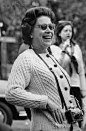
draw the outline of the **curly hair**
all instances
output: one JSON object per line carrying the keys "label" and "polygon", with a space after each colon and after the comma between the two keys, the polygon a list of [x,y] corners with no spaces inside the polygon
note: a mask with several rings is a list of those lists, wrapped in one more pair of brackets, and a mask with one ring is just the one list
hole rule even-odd
{"label": "curly hair", "polygon": [[33,30],[36,23],[38,17],[39,18],[41,16],[47,16],[51,19],[52,23],[55,23],[55,15],[53,11],[47,7],[39,6],[41,7],[33,7],[27,10],[25,15],[23,19],[22,20],[21,28],[22,30],[22,36],[25,44],[31,45],[32,41],[31,34]]}
{"label": "curly hair", "polygon": [[57,39],[58,42],[57,42],[59,46],[61,43],[61,37],[59,35],[64,27],[67,25],[70,25],[72,28],[72,34],[71,41],[74,45],[75,43],[73,41],[74,32],[74,28],[72,22],[70,21],[65,20],[61,20],[57,22],[59,23],[57,24],[55,32]]}

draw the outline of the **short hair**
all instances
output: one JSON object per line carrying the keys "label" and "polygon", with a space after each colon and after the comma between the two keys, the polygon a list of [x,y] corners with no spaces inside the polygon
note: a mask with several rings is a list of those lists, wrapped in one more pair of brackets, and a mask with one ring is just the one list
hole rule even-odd
{"label": "short hair", "polygon": [[23,19],[22,20],[21,29],[22,27],[22,36],[25,44],[27,44],[31,45],[32,41],[32,38],[30,36],[33,30],[36,23],[38,17],[39,18],[41,16],[47,16],[51,19],[52,23],[55,23],[55,15],[53,11],[49,8],[47,7],[41,6],[39,7],[34,7],[30,8],[27,10],[25,15]]}
{"label": "short hair", "polygon": [[55,32],[58,42],[59,45],[61,42],[61,37],[59,35],[64,27],[67,25],[70,25],[72,28],[72,36],[71,40],[73,38],[74,34],[74,28],[72,22],[67,20],[62,20],[58,21]]}

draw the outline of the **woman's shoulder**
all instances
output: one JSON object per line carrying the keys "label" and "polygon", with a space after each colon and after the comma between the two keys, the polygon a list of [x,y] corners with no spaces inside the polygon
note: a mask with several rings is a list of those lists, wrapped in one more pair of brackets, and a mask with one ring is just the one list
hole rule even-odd
{"label": "woman's shoulder", "polygon": [[30,57],[34,56],[34,51],[32,49],[28,49],[26,50],[19,55],[19,56],[24,57]]}
{"label": "woman's shoulder", "polygon": [[29,45],[28,45],[24,43],[22,43],[19,49],[18,55],[19,54],[21,54],[22,53],[29,48]]}
{"label": "woman's shoulder", "polygon": [[73,40],[72,43],[72,45],[76,48],[80,49],[79,43],[77,41]]}
{"label": "woman's shoulder", "polygon": [[82,59],[82,51],[79,44],[76,44],[74,47],[74,55],[78,60]]}
{"label": "woman's shoulder", "polygon": [[34,52],[30,49],[25,50],[23,53],[22,53],[19,55],[18,56],[15,60],[14,63],[15,67],[17,64],[19,66],[24,65],[28,65],[29,64],[30,66],[30,62],[31,64],[34,57]]}
{"label": "woman's shoulder", "polygon": [[77,52],[81,52],[81,49],[79,44],[77,44],[79,43],[75,44],[74,48],[75,48]]}
{"label": "woman's shoulder", "polygon": [[24,61],[33,59],[34,55],[34,51],[32,49],[28,49],[18,55],[17,60],[18,61],[19,60],[20,61]]}

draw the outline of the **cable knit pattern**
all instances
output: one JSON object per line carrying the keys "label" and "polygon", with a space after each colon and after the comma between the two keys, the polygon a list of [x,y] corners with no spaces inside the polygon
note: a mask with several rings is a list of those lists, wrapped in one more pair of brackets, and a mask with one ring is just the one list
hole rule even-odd
{"label": "cable knit pattern", "polygon": [[[56,123],[54,119],[47,110],[46,107],[48,98],[50,99],[58,105],[58,109],[62,109],[61,101],[59,95],[58,90],[55,79],[53,75],[48,68],[40,58],[36,55],[32,49],[29,49],[24,52],[25,53],[20,54],[14,63],[13,67],[12,68],[11,73],[8,80],[8,84],[6,92],[6,100],[12,104],[13,104],[29,108],[31,108],[32,117],[31,122],[31,131],[62,131],[63,129],[64,128],[59,128],[56,124]],[[60,67],[56,67],[58,70],[59,74],[60,76],[60,74],[64,76],[59,68]],[[67,130],[65,127],[64,131],[69,131],[69,126],[67,123]],[[64,84],[62,85],[68,87],[68,84]],[[67,81],[68,80],[64,79],[64,82],[67,83]],[[60,79],[61,82],[61,78],[58,76]]]}

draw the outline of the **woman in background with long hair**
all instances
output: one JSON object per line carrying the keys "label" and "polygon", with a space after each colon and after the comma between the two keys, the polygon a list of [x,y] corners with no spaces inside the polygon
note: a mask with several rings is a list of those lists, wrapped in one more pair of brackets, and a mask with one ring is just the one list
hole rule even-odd
{"label": "woman in background with long hair", "polygon": [[[73,25],[71,21],[63,20],[59,21],[58,22],[56,30],[56,43],[53,45],[51,47],[52,54],[54,55],[61,65],[67,72],[69,75],[71,79],[71,86],[70,93],[76,97],[79,102],[80,107],[84,110],[84,116],[82,125],[84,126],[86,122],[86,101],[86,84],[85,75],[84,66],[82,52],[79,46],[75,40],[73,39],[74,37],[74,29]],[[83,100],[85,100],[85,101],[83,101],[84,103],[82,104],[82,99]]]}

